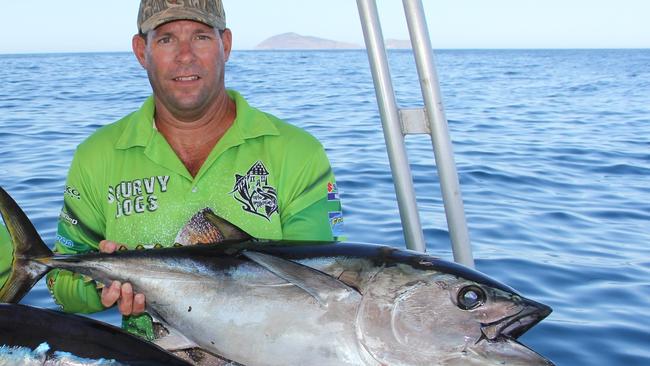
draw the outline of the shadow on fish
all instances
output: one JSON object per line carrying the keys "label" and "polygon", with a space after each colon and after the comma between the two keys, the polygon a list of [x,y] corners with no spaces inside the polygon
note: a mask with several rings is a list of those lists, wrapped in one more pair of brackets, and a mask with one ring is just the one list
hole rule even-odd
{"label": "shadow on fish", "polygon": [[189,364],[152,344],[128,333],[119,328],[85,317],[22,305],[8,304],[0,304],[0,365],[122,365],[137,366],[176,365],[180,366]]}
{"label": "shadow on fish", "polygon": [[[551,313],[550,307],[523,297],[510,288],[474,270],[424,254],[386,246],[346,243],[236,242],[147,250],[122,251],[111,254],[96,253],[70,256],[53,256],[23,212],[9,195],[0,188],[0,211],[13,240],[14,258],[10,278],[0,292],[0,302],[18,302],[42,276],[55,267],[86,275],[106,285],[113,280],[132,283],[135,291],[146,294],[147,311],[170,330],[170,335],[156,341],[168,350],[196,347],[245,365],[553,365],[550,361],[518,342],[519,337]],[[219,228],[220,232],[235,232],[234,228],[207,211],[205,218]]]}

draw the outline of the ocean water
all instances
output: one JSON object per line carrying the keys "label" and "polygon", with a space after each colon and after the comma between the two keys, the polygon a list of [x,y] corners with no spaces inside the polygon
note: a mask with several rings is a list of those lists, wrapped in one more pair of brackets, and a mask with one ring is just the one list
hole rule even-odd
{"label": "ocean water", "polygon": [[[442,50],[435,53],[477,269],[519,290],[523,295],[552,306],[555,312],[521,338],[523,342],[560,365],[650,365],[650,50]],[[312,52],[265,52],[241,51],[233,53],[227,71],[227,86],[238,90],[254,105],[306,129],[320,139],[327,150],[341,191],[348,240],[404,246],[404,242],[366,54],[362,51]],[[0,185],[10,192],[28,214],[47,243],[53,243],[67,169],[76,145],[92,131],[134,110],[150,92],[145,73],[129,53],[80,54],[0,55]],[[409,136],[407,143],[429,253],[448,259],[452,258],[430,140],[427,136]],[[421,106],[419,85],[411,52],[396,51],[389,54],[399,104],[404,107]],[[22,302],[51,309],[55,306],[42,282]],[[109,310],[94,317],[117,324],[120,316]]]}

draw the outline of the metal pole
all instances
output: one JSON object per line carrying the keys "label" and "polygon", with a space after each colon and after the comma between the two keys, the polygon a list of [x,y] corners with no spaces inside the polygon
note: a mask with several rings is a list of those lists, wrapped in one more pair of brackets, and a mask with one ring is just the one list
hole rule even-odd
{"label": "metal pole", "polygon": [[431,43],[421,0],[403,0],[404,7],[417,66],[426,112],[430,125],[436,163],[439,176],[447,220],[455,261],[474,268],[474,264],[457,171],[453,155],[453,151],[446,118],[442,102],[438,78],[436,73]]}
{"label": "metal pole", "polygon": [[408,161],[402,133],[399,114],[391,79],[385,47],[376,4],[375,0],[357,0],[358,7],[376,92],[379,110],[382,118],[383,129],[397,197],[399,210],[406,244],[409,249],[425,252],[426,246],[418,212],[410,167]]}

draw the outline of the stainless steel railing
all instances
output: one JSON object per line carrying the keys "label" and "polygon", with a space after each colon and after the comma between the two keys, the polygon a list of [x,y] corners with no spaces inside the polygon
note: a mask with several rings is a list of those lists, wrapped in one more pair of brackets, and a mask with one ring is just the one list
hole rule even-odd
{"label": "stainless steel railing", "polygon": [[412,178],[405,146],[405,136],[409,134],[428,133],[431,137],[455,262],[474,268],[474,263],[459,183],[447,121],[444,111],[427,25],[421,0],[403,0],[405,13],[421,86],[424,108],[416,109],[400,109],[397,104],[391,78],[383,36],[375,0],[357,0],[358,7],[376,93],[398,204],[406,245],[410,249],[426,252],[426,245],[420,220]]}

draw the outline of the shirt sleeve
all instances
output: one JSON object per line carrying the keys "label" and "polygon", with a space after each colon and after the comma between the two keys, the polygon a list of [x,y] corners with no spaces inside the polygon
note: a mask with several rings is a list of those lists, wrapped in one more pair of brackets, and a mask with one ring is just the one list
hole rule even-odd
{"label": "shirt sleeve", "polygon": [[10,271],[13,260],[13,252],[11,240],[10,236],[6,227],[2,223],[2,219],[0,219],[0,289],[3,287],[6,281],[10,274]]}
{"label": "shirt sleeve", "polygon": [[342,215],[340,209],[340,203],[334,203],[330,202],[326,199],[322,199],[290,217],[283,223],[283,238],[286,240],[299,240],[322,241],[342,240]]}
{"label": "shirt sleeve", "polygon": [[[59,254],[80,254],[98,250],[98,244],[103,238],[103,233],[105,228],[104,219],[100,204],[100,196],[98,190],[91,179],[93,175],[85,168],[89,164],[84,164],[80,157],[92,157],[92,153],[85,154],[80,146],[75,155],[68,176],[64,193],[64,203],[59,217],[55,247],[54,251]],[[104,310],[100,298],[96,283],[80,275],[64,270],[52,270],[47,277],[47,285],[55,300],[66,312],[85,313],[90,313]]]}
{"label": "shirt sleeve", "polygon": [[289,190],[293,193],[292,197],[281,211],[282,231],[284,240],[300,240],[323,241],[342,240],[343,220],[339,195],[333,172],[323,147],[318,143],[318,148],[312,149],[311,156],[301,156],[300,163],[292,173],[285,184],[289,184],[294,188]]}

